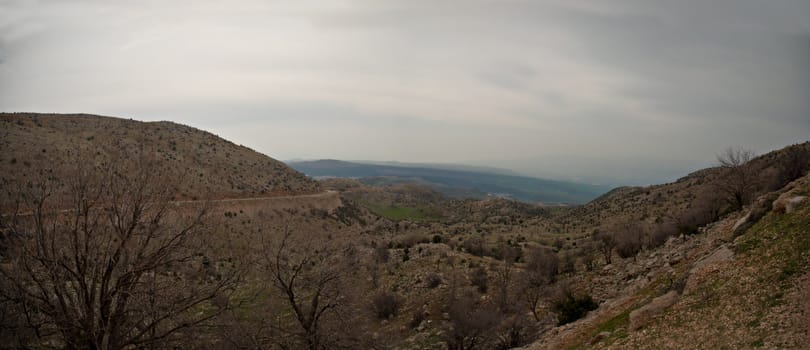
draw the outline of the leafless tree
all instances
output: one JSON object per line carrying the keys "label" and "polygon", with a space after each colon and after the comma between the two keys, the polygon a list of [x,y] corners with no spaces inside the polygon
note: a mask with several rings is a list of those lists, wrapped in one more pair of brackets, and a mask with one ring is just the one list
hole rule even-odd
{"label": "leafless tree", "polygon": [[732,203],[726,200],[732,197],[718,197],[716,193],[709,192],[701,193],[690,203],[688,207],[681,210],[674,210],[667,215],[667,217],[678,233],[693,234],[698,232],[699,227],[703,226],[718,219],[720,215],[724,200],[729,203]]}
{"label": "leafless tree", "polygon": [[486,336],[492,332],[501,322],[501,316],[496,307],[485,304],[480,304],[475,296],[471,295],[464,295],[449,302],[448,309],[449,320],[451,327],[446,334],[446,341],[448,350],[471,350],[483,347],[487,340]]}
{"label": "leafless tree", "polygon": [[313,240],[302,238],[294,239],[292,230],[286,229],[279,243],[266,248],[265,265],[269,272],[272,287],[280,294],[293,319],[289,320],[282,318],[274,327],[281,335],[277,345],[283,348],[303,348],[313,350],[343,348],[352,339],[347,339],[347,335],[334,328],[347,321],[343,317],[349,317],[349,287],[348,282],[349,274],[355,267],[349,266],[350,259],[338,247],[322,245],[316,246]]}
{"label": "leafless tree", "polygon": [[611,264],[611,260],[614,249],[617,243],[615,238],[612,233],[601,230],[596,232],[592,237],[598,250],[600,251],[604,258],[606,264]]}
{"label": "leafless tree", "polygon": [[501,262],[493,264],[490,270],[494,272],[494,277],[497,288],[497,299],[500,310],[505,311],[511,305],[510,300],[510,290],[512,290],[512,284],[514,276],[514,262],[520,253],[519,248],[512,247],[505,244],[502,244],[499,250],[503,258]]}
{"label": "leafless tree", "polygon": [[715,185],[718,190],[725,195],[726,200],[731,207],[738,210],[751,201],[757,186],[757,170],[752,167],[749,163],[755,156],[753,151],[736,147],[738,148],[729,148],[717,156],[717,160],[722,170],[721,178],[716,181]]}
{"label": "leafless tree", "polygon": [[586,271],[593,271],[595,267],[595,262],[593,248],[593,244],[590,242],[583,242],[581,247],[579,251],[579,259],[582,265],[585,267]]}
{"label": "leafless tree", "polygon": [[548,286],[554,283],[558,274],[559,264],[559,260],[556,254],[547,249],[538,248],[532,250],[529,256],[529,260],[523,272],[522,280],[523,282],[522,294],[527,306],[532,313],[536,321],[540,321],[540,316],[538,313],[538,308],[548,294]]}
{"label": "leafless tree", "polygon": [[153,162],[141,158],[135,168],[124,168],[116,164],[94,164],[93,159],[79,159],[70,178],[54,179],[45,171],[39,179],[21,183],[4,182],[2,194],[9,196],[3,203],[17,203],[12,211],[0,216],[0,224],[10,240],[0,268],[0,297],[19,312],[22,325],[32,337],[14,340],[22,347],[34,347],[52,343],[67,349],[90,349],[159,348],[176,343],[184,332],[207,322],[228,308],[228,297],[238,282],[237,268],[223,268],[209,275],[200,262],[202,243],[210,233],[205,210],[179,206],[171,202],[177,190],[175,182],[161,176]]}
{"label": "leafless tree", "polygon": [[642,249],[646,232],[644,225],[638,222],[626,222],[613,226],[612,232],[615,232],[617,244],[616,245],[616,251],[620,257],[625,259],[633,256],[635,262],[638,252]]}
{"label": "leafless tree", "polygon": [[470,271],[469,275],[470,283],[474,286],[476,286],[479,293],[486,293],[488,289],[488,274],[487,269],[483,266],[479,266]]}
{"label": "leafless tree", "polygon": [[795,145],[791,146],[785,150],[778,164],[777,163],[778,174],[776,182],[772,187],[774,189],[778,189],[784,186],[790,182],[803,176],[810,170],[810,145],[806,144]]}

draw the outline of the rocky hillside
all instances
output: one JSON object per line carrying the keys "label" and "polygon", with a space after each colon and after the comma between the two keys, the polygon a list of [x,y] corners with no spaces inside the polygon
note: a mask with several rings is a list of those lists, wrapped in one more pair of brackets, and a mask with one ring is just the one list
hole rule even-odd
{"label": "rocky hillside", "polygon": [[[688,175],[672,183],[646,187],[621,187],[586,205],[577,207],[540,207],[499,199],[461,201],[435,198],[435,194],[420,188],[387,187],[371,189],[353,180],[326,180],[324,185],[362,203],[381,203],[389,208],[429,208],[441,214],[437,220],[400,219],[392,224],[378,221],[369,236],[388,247],[397,264],[382,281],[401,295],[406,315],[421,310],[429,316],[409,333],[401,349],[441,348],[441,339],[461,325],[446,318],[448,296],[441,293],[456,289],[455,280],[468,289],[479,266],[487,266],[490,286],[509,286],[502,290],[470,291],[477,299],[476,309],[484,314],[503,295],[508,295],[513,306],[521,307],[532,290],[524,285],[525,276],[509,277],[509,267],[503,263],[510,247],[520,248],[516,269],[529,276],[537,246],[558,256],[557,281],[541,292],[545,299],[536,308],[536,320],[518,311],[505,318],[521,326],[509,346],[513,347],[528,339],[540,338],[528,349],[641,348],[800,348],[807,343],[806,289],[810,271],[810,205],[805,197],[810,193],[810,176],[805,175],[810,167],[810,143],[803,143],[765,154],[735,167],[708,168]],[[558,291],[569,287],[574,295],[590,295],[599,306],[579,321],[557,327],[559,312],[554,310]],[[735,207],[731,194],[723,192],[724,186],[735,182],[738,172],[746,177],[743,207]],[[476,325],[488,331],[477,348],[506,348],[497,340],[506,338],[502,328]],[[433,276],[447,283],[414,292],[408,286],[424,286]],[[386,327],[408,328],[406,317],[387,322]]]}
{"label": "rocky hillside", "polygon": [[[735,208],[727,208],[727,203],[723,203],[723,194],[719,189],[727,181],[724,167],[714,167],[696,171],[671,183],[642,187],[623,187],[617,188],[584,205],[558,210],[552,231],[577,236],[589,235],[596,229],[618,222],[636,221],[652,225],[657,225],[667,221],[672,222],[679,221],[683,224],[692,224],[695,228],[715,220],[719,215]],[[778,190],[794,179],[808,167],[807,163],[810,158],[810,141],[773,151],[753,159],[739,168],[748,178],[750,184],[746,191],[752,193],[762,193]]]}
{"label": "rocky hillside", "polygon": [[43,171],[55,178],[68,177],[65,172],[76,167],[77,162],[124,162],[133,169],[146,160],[155,164],[163,176],[177,180],[183,198],[235,198],[315,193],[320,191],[319,185],[302,174],[291,169],[281,162],[243,146],[234,144],[215,135],[195,128],[170,122],[143,122],[117,118],[89,115],[67,115],[14,113],[0,115],[0,173],[3,180],[21,180],[33,176],[40,176]]}
{"label": "rocky hillside", "polygon": [[[749,205],[701,228],[698,234],[672,237],[661,247],[642,252],[632,259],[617,260],[594,271],[577,274],[571,282],[601,301],[599,308],[577,322],[551,329],[527,349],[567,348],[572,349],[682,349],[686,348],[729,349],[761,348],[776,349],[800,349],[810,343],[810,305],[807,301],[810,282],[810,174],[776,190],[762,194]],[[695,173],[684,181],[697,181]],[[767,155],[756,162],[770,159],[774,155]]]}

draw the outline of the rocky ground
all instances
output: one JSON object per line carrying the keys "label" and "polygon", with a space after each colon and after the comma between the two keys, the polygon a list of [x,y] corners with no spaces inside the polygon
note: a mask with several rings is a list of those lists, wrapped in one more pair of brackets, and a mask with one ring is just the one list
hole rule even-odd
{"label": "rocky ground", "polygon": [[735,229],[752,209],[733,215],[707,227],[701,234],[672,239],[660,249],[640,255],[637,262],[628,261],[606,266],[601,271],[580,276],[580,283],[589,284],[593,294],[605,299],[599,308],[580,321],[550,330],[528,349],[574,348],[621,349],[680,349],[689,348],[722,349],[766,348],[775,349],[801,349],[810,343],[808,289],[810,278],[810,206],[804,198],[810,191],[810,177],[805,177],[788,186],[766,215],[749,229],[735,238]]}

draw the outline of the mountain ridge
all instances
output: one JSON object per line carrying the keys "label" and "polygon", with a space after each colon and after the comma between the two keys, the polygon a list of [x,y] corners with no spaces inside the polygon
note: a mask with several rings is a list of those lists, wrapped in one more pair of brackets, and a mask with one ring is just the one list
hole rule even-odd
{"label": "mountain ridge", "polygon": [[490,196],[503,196],[530,202],[577,204],[586,202],[607,191],[607,187],[523,176],[440,168],[440,167],[399,166],[362,163],[330,159],[290,163],[291,167],[313,177],[331,177],[360,178],[367,183],[401,183],[414,182],[428,185],[446,194],[454,195],[460,189],[467,190],[466,195],[475,198]]}

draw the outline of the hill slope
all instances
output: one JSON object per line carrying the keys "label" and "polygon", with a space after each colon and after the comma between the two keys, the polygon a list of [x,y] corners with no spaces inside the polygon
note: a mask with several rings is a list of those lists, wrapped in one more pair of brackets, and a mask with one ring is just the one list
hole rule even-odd
{"label": "hill slope", "polygon": [[341,177],[362,178],[365,184],[384,184],[414,182],[428,185],[445,194],[460,197],[483,197],[489,195],[508,197],[529,202],[558,203],[576,204],[586,202],[607,191],[606,187],[591,185],[488,172],[456,169],[446,169],[435,167],[404,166],[358,163],[335,160],[320,160],[316,161],[290,162],[290,166],[311,176],[320,177]]}
{"label": "hill slope", "polygon": [[555,220],[572,234],[584,237],[579,242],[584,244],[589,233],[599,229],[619,237],[629,229],[647,233],[647,239],[654,239],[660,231],[666,240],[659,246],[649,246],[625,259],[615,259],[601,267],[572,275],[568,282],[602,301],[599,307],[585,318],[571,324],[552,328],[527,349],[565,348],[570,349],[602,348],[613,349],[753,348],[804,348],[809,341],[807,291],[810,275],[810,207],[807,199],[810,194],[810,143],[805,142],[759,156],[743,166],[755,176],[757,185],[750,203],[737,210],[716,202],[720,185],[733,180],[723,175],[724,168],[709,168],[691,174],[673,183],[640,188],[619,188],[584,206],[561,210]]}
{"label": "hill slope", "polygon": [[19,113],[2,113],[0,119],[0,147],[4,150],[0,156],[0,180],[22,180],[41,171],[48,171],[56,178],[65,176],[70,163],[89,156],[96,162],[113,160],[126,163],[128,167],[136,167],[139,153],[158,163],[161,173],[179,179],[182,198],[231,198],[303,194],[319,192],[320,188],[316,182],[289,168],[283,163],[243,146],[234,144],[215,135],[195,128],[170,122],[143,122],[117,118],[89,115],[66,115]]}

